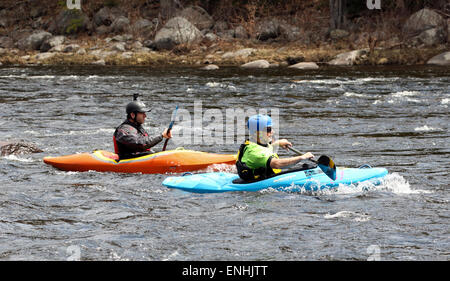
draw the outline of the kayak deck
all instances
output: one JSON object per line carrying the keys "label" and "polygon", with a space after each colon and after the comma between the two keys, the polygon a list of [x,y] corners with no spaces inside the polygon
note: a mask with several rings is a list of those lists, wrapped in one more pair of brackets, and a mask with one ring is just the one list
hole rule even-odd
{"label": "kayak deck", "polygon": [[97,150],[91,153],[82,153],[56,157],[44,157],[43,162],[63,171],[77,171],[81,172],[93,170],[93,171],[106,172],[133,173],[144,173],[148,174],[159,173],[177,173],[200,170],[207,168],[215,164],[225,164],[234,165],[236,160],[236,156],[231,154],[218,154],[189,150],[170,150],[147,155],[130,159],[125,159],[118,161],[117,154],[102,150]]}
{"label": "kayak deck", "polygon": [[168,177],[162,182],[166,187],[179,189],[190,192],[201,193],[208,193],[238,191],[259,191],[263,189],[271,188],[277,190],[293,192],[298,192],[312,190],[330,189],[338,187],[340,185],[350,185],[368,181],[374,184],[379,184],[381,178],[389,173],[385,168],[337,168],[337,178],[333,181],[318,168],[308,170],[291,172],[263,180],[250,183],[232,183],[240,177],[235,174],[222,172],[216,173],[207,173],[176,177]]}

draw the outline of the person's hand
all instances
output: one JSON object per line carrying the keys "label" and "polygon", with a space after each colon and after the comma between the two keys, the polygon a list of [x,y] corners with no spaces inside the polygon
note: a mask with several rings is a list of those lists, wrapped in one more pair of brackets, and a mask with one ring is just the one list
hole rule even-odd
{"label": "person's hand", "polygon": [[292,146],[292,142],[291,144],[287,139],[281,139],[277,141],[277,144],[285,149],[287,149]]}
{"label": "person's hand", "polygon": [[171,131],[170,131],[166,128],[162,134],[163,138],[169,139],[173,137],[172,136]]}
{"label": "person's hand", "polygon": [[306,153],[301,156],[303,158],[301,159],[307,160],[305,159],[310,159],[314,158],[314,155],[310,152],[308,152]]}

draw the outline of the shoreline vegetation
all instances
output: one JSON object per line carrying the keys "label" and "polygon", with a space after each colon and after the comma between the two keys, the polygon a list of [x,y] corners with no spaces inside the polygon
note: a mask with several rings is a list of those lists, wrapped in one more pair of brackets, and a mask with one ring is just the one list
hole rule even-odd
{"label": "shoreline vegetation", "polygon": [[150,1],[128,0],[106,0],[80,1],[80,9],[68,9],[66,0],[55,1],[45,0],[37,1],[25,0],[0,2],[0,65],[109,65],[132,66],[196,66],[209,70],[217,69],[222,66],[239,66],[245,68],[289,67],[299,69],[316,69],[323,65],[416,65],[421,64],[450,65],[450,5],[445,1],[381,0],[381,9],[369,9],[364,1],[340,0],[294,0],[286,1],[252,0],[243,1],[223,0],[184,1],[172,0]]}

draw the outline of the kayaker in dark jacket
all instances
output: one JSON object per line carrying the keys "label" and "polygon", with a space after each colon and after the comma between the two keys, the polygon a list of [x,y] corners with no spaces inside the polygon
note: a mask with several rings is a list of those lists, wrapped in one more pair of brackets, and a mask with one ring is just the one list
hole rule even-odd
{"label": "kayaker in dark jacket", "polygon": [[164,139],[162,138],[170,138],[172,137],[171,133],[166,128],[161,135],[151,137],[149,135],[142,125],[145,123],[146,113],[150,111],[143,102],[137,100],[137,96],[135,96],[133,101],[126,106],[127,119],[119,126],[116,129],[113,136],[115,151],[119,156],[119,159],[125,159],[134,158],[148,154],[155,153],[150,149]]}
{"label": "kayaker in dark jacket", "polygon": [[315,156],[309,152],[300,156],[284,158],[280,159],[274,151],[273,146],[280,146],[286,149],[292,145],[287,139],[281,139],[272,143],[272,137],[273,133],[271,116],[263,115],[254,115],[249,118],[247,125],[249,132],[251,141],[247,140],[244,144],[242,144],[239,150],[236,166],[239,175],[243,180],[250,181],[261,180],[281,172],[281,168],[295,164],[303,160],[311,159]]}

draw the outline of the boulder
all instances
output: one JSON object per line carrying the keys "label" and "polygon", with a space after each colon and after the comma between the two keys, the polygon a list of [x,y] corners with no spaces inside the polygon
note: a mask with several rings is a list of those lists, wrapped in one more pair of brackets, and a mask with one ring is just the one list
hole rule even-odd
{"label": "boulder", "polygon": [[420,10],[409,17],[403,27],[403,31],[407,33],[419,33],[426,30],[439,27],[444,29],[446,23],[442,16],[436,12],[429,9],[425,8]]}
{"label": "boulder", "polygon": [[217,21],[213,26],[213,31],[217,33],[223,32],[229,29],[228,24],[227,22],[223,21]]}
{"label": "boulder", "polygon": [[336,58],[329,62],[327,63],[330,65],[353,65],[364,56],[367,54],[367,50],[357,50],[353,51],[342,53],[336,56]]}
{"label": "boulder", "polygon": [[302,62],[289,66],[289,68],[299,69],[306,70],[310,70],[319,69],[319,67],[316,63],[312,62]]}
{"label": "boulder", "polygon": [[77,52],[80,48],[81,47],[77,44],[70,44],[66,46],[65,46],[63,50],[64,53],[70,53]]}
{"label": "boulder", "polygon": [[95,30],[95,32],[99,35],[103,35],[108,34],[112,32],[110,26],[100,25],[102,26],[97,26]]}
{"label": "boulder", "polygon": [[48,32],[44,31],[38,31],[20,40],[17,44],[19,49],[22,50],[39,50],[44,41],[52,37],[52,34]]}
{"label": "boulder", "polygon": [[423,31],[415,38],[418,42],[423,44],[427,46],[430,46],[438,44],[445,43],[447,40],[445,32],[445,30],[440,27],[435,27],[437,28],[433,28]]}
{"label": "boulder", "polygon": [[179,44],[194,43],[202,39],[203,35],[196,27],[183,17],[174,17],[167,22],[162,29],[158,31],[155,37],[155,44],[156,48],[160,50],[165,49],[172,49]]}
{"label": "boulder", "polygon": [[13,39],[7,36],[1,36],[0,39],[0,47],[3,48],[12,48],[14,47],[14,43]]}
{"label": "boulder", "polygon": [[436,65],[450,66],[450,50],[449,52],[445,52],[441,54],[435,56],[428,61],[427,64]]}
{"label": "boulder", "polygon": [[223,60],[224,59],[237,58],[246,58],[256,52],[256,49],[252,48],[247,48],[232,52],[228,52],[222,55]]}
{"label": "boulder", "polygon": [[75,9],[71,10],[64,10],[59,13],[50,25],[49,29],[50,33],[62,35],[69,34],[75,34],[84,31],[88,30],[90,23],[89,18],[80,10]]}
{"label": "boulder", "polygon": [[249,36],[246,29],[241,25],[238,25],[238,26],[234,28],[234,32],[233,37],[239,39],[247,39]]}
{"label": "boulder", "polygon": [[0,156],[13,155],[17,155],[35,153],[40,153],[44,151],[40,149],[35,145],[30,143],[22,142],[0,142]]}
{"label": "boulder", "polygon": [[118,42],[120,43],[115,43],[112,48],[112,50],[120,52],[124,52],[126,51],[126,47],[124,42]]}
{"label": "boulder", "polygon": [[220,68],[218,66],[213,64],[210,64],[206,66],[201,68],[203,70],[216,70]]}
{"label": "boulder", "polygon": [[241,65],[241,68],[253,69],[256,68],[268,68],[270,67],[270,63],[266,60],[257,60],[255,61],[249,62],[245,64]]}
{"label": "boulder", "polygon": [[120,33],[128,31],[130,27],[130,22],[128,18],[123,16],[119,16],[121,17],[116,18],[112,24],[111,25],[112,32],[116,33]]}
{"label": "boulder", "polygon": [[202,8],[198,6],[189,6],[181,11],[178,15],[178,16],[186,18],[191,23],[200,30],[208,29],[206,30],[208,30],[212,28],[214,24],[214,21],[210,15]]}
{"label": "boulder", "polygon": [[39,61],[42,60],[50,59],[51,58],[55,56],[56,54],[57,53],[49,52],[43,52],[45,53],[40,53],[35,56],[35,59]]}
{"label": "boulder", "polygon": [[213,33],[210,32],[208,33],[204,36],[206,40],[210,41],[208,42],[213,42],[217,40],[218,39],[217,35],[216,35]]}
{"label": "boulder", "polygon": [[281,31],[280,22],[276,19],[266,19],[258,23],[257,28],[256,38],[259,40],[264,41],[276,38],[281,35]]}
{"label": "boulder", "polygon": [[48,38],[42,43],[42,44],[40,47],[40,51],[42,52],[46,52],[55,47],[63,44],[65,40],[65,36],[53,36]]}
{"label": "boulder", "polygon": [[125,16],[125,14],[123,11],[116,7],[104,7],[101,9],[96,13],[95,14],[93,18],[93,21],[96,26],[102,26],[100,25],[110,26],[116,19],[117,18],[121,16]]}
{"label": "boulder", "polygon": [[142,18],[138,20],[130,27],[135,31],[146,36],[143,37],[147,38],[148,36],[149,35],[153,33],[155,29],[155,24],[147,19],[142,19]]}

